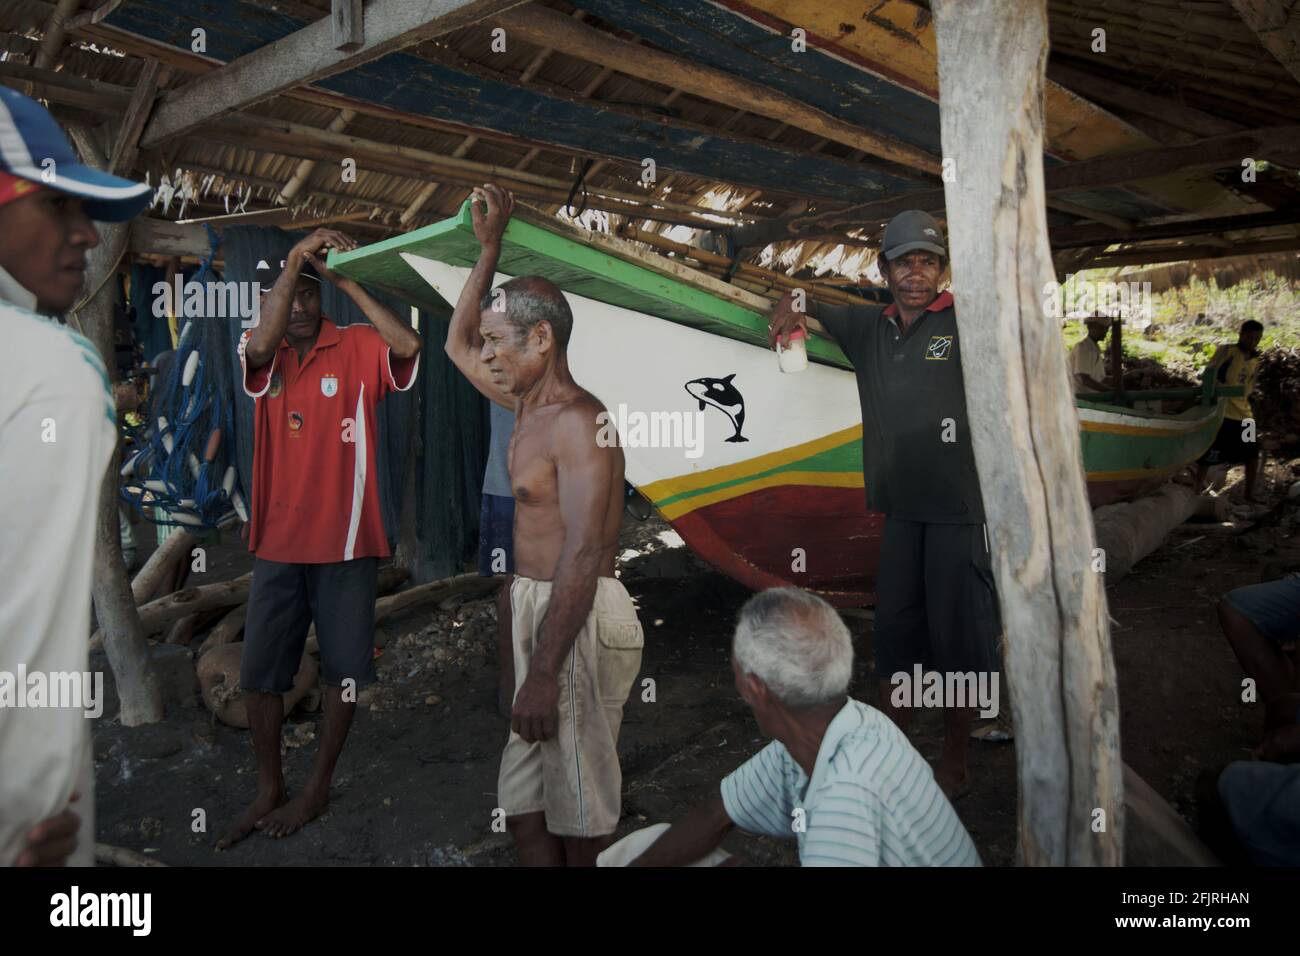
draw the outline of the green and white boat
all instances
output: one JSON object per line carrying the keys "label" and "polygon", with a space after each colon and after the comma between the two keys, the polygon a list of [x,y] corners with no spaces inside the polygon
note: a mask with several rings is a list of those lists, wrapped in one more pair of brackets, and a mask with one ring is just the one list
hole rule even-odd
{"label": "green and white boat", "polygon": [[[505,232],[497,282],[522,274],[542,274],[564,288],[575,315],[568,360],[575,379],[604,401],[624,440],[627,477],[696,553],[732,578],[754,589],[793,584],[814,589],[841,606],[872,602],[884,516],[865,510],[862,471],[862,430],[855,378],[846,357],[832,341],[816,336],[808,344],[810,367],[796,375],[782,374],[767,342],[762,300],[668,258],[645,252],[622,241],[517,216]],[[1158,486],[1196,459],[1211,445],[1222,420],[1224,403],[1208,391],[1185,389],[1081,399],[1077,402],[1087,483],[1093,506],[1126,500]],[[479,251],[466,203],[457,217],[331,258],[330,268],[418,304],[443,310],[456,301]],[[1196,403],[1180,412],[1151,411],[1172,400]]]}

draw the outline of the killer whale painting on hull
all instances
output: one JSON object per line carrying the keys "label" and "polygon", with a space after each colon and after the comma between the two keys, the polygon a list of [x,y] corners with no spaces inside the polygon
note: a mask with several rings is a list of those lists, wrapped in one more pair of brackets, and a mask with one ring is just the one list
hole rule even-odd
{"label": "killer whale painting on hull", "polygon": [[710,406],[719,410],[731,421],[736,432],[725,440],[729,442],[748,442],[747,438],[743,437],[742,432],[745,420],[745,407],[744,398],[733,383],[735,372],[721,379],[713,378],[701,378],[690,381],[685,384],[686,391],[699,400],[699,410],[703,411]]}

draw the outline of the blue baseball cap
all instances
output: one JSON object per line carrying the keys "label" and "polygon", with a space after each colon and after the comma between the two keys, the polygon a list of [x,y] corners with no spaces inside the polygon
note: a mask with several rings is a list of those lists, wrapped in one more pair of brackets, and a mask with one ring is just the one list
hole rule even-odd
{"label": "blue baseball cap", "polygon": [[54,190],[81,197],[87,215],[96,221],[119,222],[133,218],[150,205],[154,191],[151,186],[115,176],[83,164],[53,116],[36,101],[12,89],[0,85],[0,171]]}

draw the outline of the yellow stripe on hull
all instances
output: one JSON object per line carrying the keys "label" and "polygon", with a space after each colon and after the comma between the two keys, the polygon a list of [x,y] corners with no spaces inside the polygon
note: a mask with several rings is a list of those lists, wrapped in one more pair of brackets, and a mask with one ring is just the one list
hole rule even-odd
{"label": "yellow stripe on hull", "polygon": [[657,501],[678,495],[790,464],[862,438],[862,428],[860,424],[811,441],[730,465],[663,479],[647,484],[638,490],[652,501]]}
{"label": "yellow stripe on hull", "polygon": [[784,471],[776,474],[766,475],[744,483],[731,485],[713,492],[698,495],[678,501],[661,509],[661,513],[667,520],[675,520],[698,509],[767,488],[794,485],[847,488],[864,488],[862,473],[811,471]]}

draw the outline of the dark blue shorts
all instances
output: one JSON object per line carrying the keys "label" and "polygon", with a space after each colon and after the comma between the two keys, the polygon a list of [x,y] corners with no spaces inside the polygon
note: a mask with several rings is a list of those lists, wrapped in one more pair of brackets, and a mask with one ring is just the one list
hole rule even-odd
{"label": "dark blue shorts", "polygon": [[1207,465],[1231,465],[1247,463],[1256,460],[1259,456],[1259,441],[1244,441],[1245,430],[1241,420],[1225,418],[1222,423],[1211,446],[1200,459],[1200,463]]}
{"label": "dark blue shorts", "polygon": [[1263,635],[1279,643],[1290,642],[1300,639],[1300,576],[1293,575],[1279,580],[1238,588],[1231,591],[1225,597],[1226,602],[1253,623]]}
{"label": "dark blue shorts", "polygon": [[325,564],[290,564],[255,558],[240,670],[240,688],[249,691],[282,694],[292,689],[310,627],[315,622],[321,662],[321,678],[325,685],[340,687],[350,678],[356,690],[374,682],[374,613],[377,585],[378,558],[370,557]]}
{"label": "dark blue shorts", "polygon": [[489,576],[514,573],[513,546],[513,525],[515,502],[514,497],[483,494],[480,517],[479,558],[478,564],[480,576]]}
{"label": "dark blue shorts", "polygon": [[983,525],[918,522],[887,515],[880,554],[874,627],[877,677],[888,681],[895,673],[910,672],[915,664],[943,672],[1001,672],[1000,636],[1002,631],[995,583]]}

